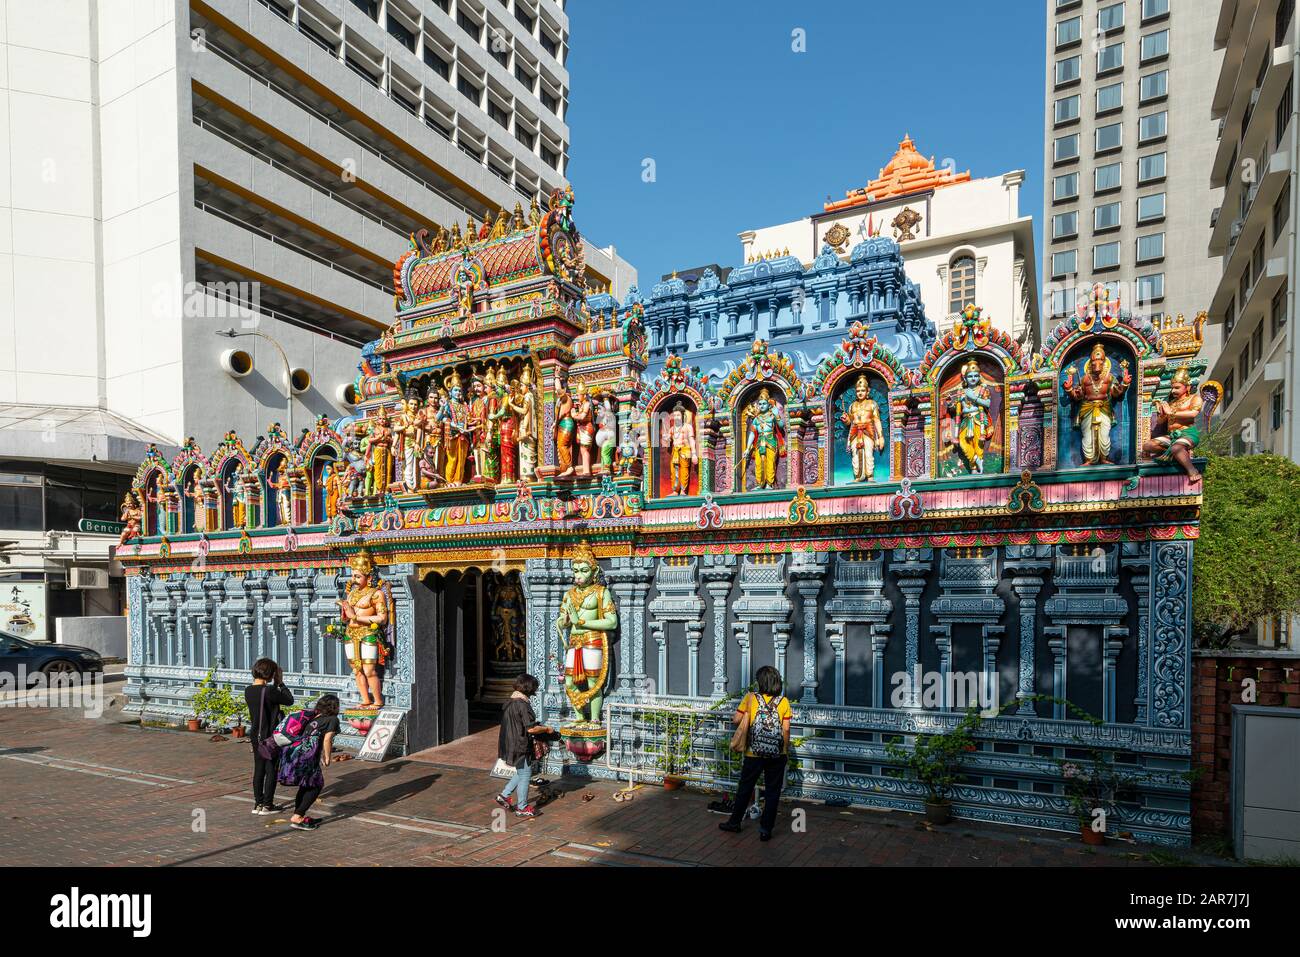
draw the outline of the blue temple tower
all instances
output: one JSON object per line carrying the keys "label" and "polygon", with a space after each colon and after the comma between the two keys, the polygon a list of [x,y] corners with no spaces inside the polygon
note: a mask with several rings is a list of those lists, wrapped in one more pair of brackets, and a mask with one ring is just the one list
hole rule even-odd
{"label": "blue temple tower", "polygon": [[[673,277],[655,284],[643,305],[649,345],[649,375],[656,376],[670,353],[681,357],[687,366],[714,380],[722,380],[745,359],[754,340],[761,338],[791,357],[800,376],[810,376],[841,341],[848,327],[856,321],[909,368],[918,366],[936,337],[936,326],[926,316],[917,284],[906,278],[899,244],[886,237],[872,237],[853,247],[846,263],[827,244],[806,271],[795,256],[785,255],[756,261],[731,269],[722,279],[711,267],[694,279]],[[615,303],[607,296],[588,299],[593,312],[607,312]]]}

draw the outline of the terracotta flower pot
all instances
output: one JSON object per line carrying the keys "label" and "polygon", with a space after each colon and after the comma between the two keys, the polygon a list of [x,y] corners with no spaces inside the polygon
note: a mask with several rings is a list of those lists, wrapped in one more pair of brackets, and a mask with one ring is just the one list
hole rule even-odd
{"label": "terracotta flower pot", "polygon": [[186,726],[188,731],[193,732],[201,731],[201,721],[195,717],[187,720]]}
{"label": "terracotta flower pot", "polygon": [[236,738],[242,738],[246,736],[246,729],[242,726],[235,726],[232,730],[232,735]]}
{"label": "terracotta flower pot", "polygon": [[1106,837],[1105,832],[1094,831],[1091,827],[1089,823],[1082,823],[1080,826],[1082,840],[1084,844],[1092,846],[1103,846],[1106,842]]}
{"label": "terracotta flower pot", "polygon": [[665,790],[677,790],[683,788],[685,784],[685,778],[674,774],[666,774],[663,779],[663,786]]}
{"label": "terracotta flower pot", "polygon": [[926,800],[925,805],[925,818],[930,824],[941,825],[949,823],[951,819],[951,804],[947,801],[936,801]]}

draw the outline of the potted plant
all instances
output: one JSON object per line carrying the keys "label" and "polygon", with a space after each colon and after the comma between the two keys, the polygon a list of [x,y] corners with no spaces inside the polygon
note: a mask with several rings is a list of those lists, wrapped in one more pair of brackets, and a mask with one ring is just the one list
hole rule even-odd
{"label": "potted plant", "polygon": [[187,720],[187,730],[194,732],[202,730],[203,716],[212,714],[217,689],[214,686],[214,670],[210,669],[191,698],[191,706],[194,716]]}
{"label": "potted plant", "polygon": [[692,762],[695,740],[701,720],[701,715],[691,712],[656,710],[648,713],[647,717],[660,737],[659,748],[655,760],[655,766],[663,772],[663,787],[667,790],[675,790],[683,787]]}
{"label": "potted plant", "polygon": [[1130,777],[1117,770],[1113,755],[1090,747],[1087,759],[1062,759],[1058,761],[1064,783],[1065,792],[1079,825],[1081,837],[1085,844],[1096,846],[1104,844],[1110,815],[1117,809],[1117,793],[1130,784]]}
{"label": "potted plant", "polygon": [[[236,737],[244,736],[243,718],[246,712],[246,704],[234,694],[231,685],[215,685],[214,671],[210,670],[192,698],[192,704],[197,718],[207,717],[209,724],[220,730],[232,729]],[[199,723],[196,719],[187,724],[193,731],[198,729],[194,726]]]}
{"label": "potted plant", "polygon": [[958,778],[962,755],[977,749],[972,734],[982,719],[977,708],[971,708],[956,726],[938,734],[919,734],[911,749],[904,748],[896,741],[887,742],[885,748],[888,755],[900,761],[905,771],[917,780],[925,790],[925,815],[928,822],[938,825],[947,824],[951,819],[951,805],[949,797]]}

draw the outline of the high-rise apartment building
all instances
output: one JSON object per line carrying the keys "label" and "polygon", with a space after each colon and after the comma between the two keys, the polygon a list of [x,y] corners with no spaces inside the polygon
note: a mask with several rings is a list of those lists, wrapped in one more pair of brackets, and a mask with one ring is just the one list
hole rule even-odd
{"label": "high-rise apartment building", "polygon": [[[110,535],[50,538],[81,521],[115,517],[121,474],[134,470],[149,442],[177,446],[190,436],[212,449],[229,427],[254,437],[276,419],[298,432],[319,417],[348,414],[360,345],[379,336],[393,320],[393,264],[419,229],[465,224],[547,195],[566,184],[569,18],[558,0],[43,0],[0,4],[0,51],[6,64],[0,96],[0,537],[10,543],[6,574],[43,585],[61,582],[72,562],[104,566]],[[622,297],[636,275],[613,251],[587,248],[588,280]]]}
{"label": "high-rise apartment building", "polygon": [[[1297,169],[1300,164],[1296,117],[1296,81],[1300,73],[1300,29],[1293,0],[1225,0],[1218,7],[1213,43],[1221,62],[1215,72],[1211,109],[1218,128],[1210,182],[1222,191],[1222,203],[1210,231],[1209,252],[1221,262],[1209,307],[1209,320],[1222,330],[1222,348],[1211,374],[1225,388],[1219,426],[1233,453],[1273,452],[1300,461],[1300,427],[1295,416],[1295,395],[1300,372],[1294,329],[1297,274]],[[1267,645],[1293,645],[1296,619],[1259,622],[1257,638]]]}
{"label": "high-rise apartment building", "polygon": [[[1077,300],[1099,282],[1137,314],[1195,313],[1208,306],[1215,280],[1203,241],[1216,199],[1207,184],[1215,146],[1215,126],[1207,114],[1215,80],[1213,42],[1216,11],[1213,3],[1166,0],[1048,0],[1044,196],[1043,312],[1046,325],[1074,311]],[[1218,351],[1211,329],[1204,350],[1212,358]]]}

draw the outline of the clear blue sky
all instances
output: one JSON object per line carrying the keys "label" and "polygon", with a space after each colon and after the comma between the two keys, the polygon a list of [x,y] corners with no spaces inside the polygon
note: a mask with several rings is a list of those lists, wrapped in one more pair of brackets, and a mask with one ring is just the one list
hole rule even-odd
{"label": "clear blue sky", "polygon": [[[819,210],[828,193],[837,199],[875,176],[908,132],[922,153],[979,177],[1024,168],[1020,213],[1035,216],[1037,262],[1041,259],[1045,4],[1038,0],[974,3],[951,0],[570,0],[571,161],[568,175],[575,189],[577,223],[586,237],[600,245],[613,244],[638,270],[643,294],[663,272],[710,262],[738,265],[740,230],[791,221]],[[794,29],[805,30],[806,53],[792,52]],[[655,182],[641,179],[645,158],[655,160]]]}

